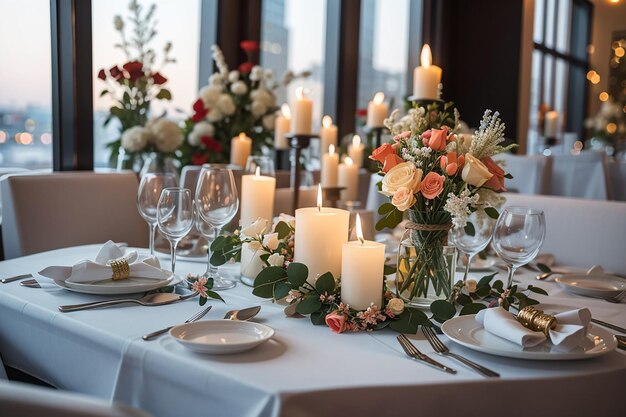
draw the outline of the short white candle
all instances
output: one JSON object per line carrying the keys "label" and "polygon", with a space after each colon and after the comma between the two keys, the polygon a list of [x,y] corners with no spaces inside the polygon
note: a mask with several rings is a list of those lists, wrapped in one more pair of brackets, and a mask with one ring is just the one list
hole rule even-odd
{"label": "short white candle", "polygon": [[275,120],[275,126],[274,147],[278,150],[282,150],[289,149],[289,144],[288,139],[284,136],[291,131],[291,114],[289,106],[286,104],[281,105],[281,111]]}
{"label": "short white candle", "polygon": [[434,100],[438,99],[438,90],[441,80],[442,72],[441,68],[432,64],[432,56],[430,48],[428,44],[424,44],[421,53],[420,62],[421,60],[421,66],[415,67],[414,74],[413,96],[418,99],[425,99]]}
{"label": "short white candle", "polygon": [[304,263],[309,269],[308,282],[313,286],[318,276],[327,272],[331,272],[335,278],[340,277],[342,258],[341,253],[343,244],[348,241],[349,219],[349,212],[345,210],[322,207],[321,185],[318,189],[318,207],[296,209],[296,216],[295,245],[294,261]]}
{"label": "short white candle", "polygon": [[295,103],[294,110],[293,125],[294,133],[299,134],[311,134],[312,124],[312,115],[313,101],[305,95],[309,92],[302,87],[296,89],[296,97],[297,99]]}
{"label": "short white candle", "polygon": [[251,278],[253,281],[263,268],[264,264],[260,257],[267,252],[261,249],[259,250],[252,249],[249,242],[247,242],[242,244],[241,253],[241,273],[244,277]]}
{"label": "short white candle", "polygon": [[545,116],[544,129],[544,138],[557,138],[558,123],[558,119],[559,115],[557,111],[548,111]]}
{"label": "short white candle", "polygon": [[320,130],[320,149],[323,154],[327,152],[330,145],[337,146],[337,138],[338,130],[337,126],[332,123],[332,118],[327,115],[323,117],[322,126]]}
{"label": "short white candle", "polygon": [[335,151],[335,146],[331,144],[329,147],[328,152],[322,155],[321,176],[321,186],[325,188],[330,187],[337,187],[338,181],[338,173],[339,155]]}
{"label": "short white candle", "polygon": [[361,143],[361,139],[358,135],[354,135],[352,139],[352,144],[348,148],[348,155],[352,160],[357,167],[362,167],[363,163],[363,159],[365,144]]}
{"label": "short white candle", "polygon": [[356,225],[358,240],[343,244],[341,275],[341,301],[356,310],[366,310],[372,303],[381,308],[385,255],[385,244],[364,240],[359,215],[357,214]]}
{"label": "short white candle", "polygon": [[367,120],[366,125],[371,128],[376,128],[384,126],[384,120],[388,114],[389,108],[388,104],[384,102],[384,93],[378,92],[373,99],[373,100],[368,103],[367,116]]}
{"label": "short white candle", "polygon": [[344,201],[356,201],[358,194],[358,174],[359,168],[355,165],[350,157],[346,157],[343,163],[338,166],[338,186],[346,188],[340,192],[340,198]]}
{"label": "short white candle", "polygon": [[255,175],[243,175],[242,178],[240,225],[246,227],[259,218],[270,220],[273,218],[273,209],[276,184],[276,178],[260,175],[260,167],[257,167]]}
{"label": "short white candle", "polygon": [[233,137],[231,140],[231,154],[230,163],[237,166],[245,167],[247,160],[251,153],[252,147],[252,139],[245,134],[246,133],[241,132],[238,136]]}

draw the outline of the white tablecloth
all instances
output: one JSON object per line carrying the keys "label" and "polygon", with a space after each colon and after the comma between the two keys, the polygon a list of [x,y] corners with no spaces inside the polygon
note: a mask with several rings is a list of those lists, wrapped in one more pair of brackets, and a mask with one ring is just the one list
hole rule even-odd
{"label": "white tablecloth", "polygon": [[[566,416],[604,414],[617,410],[626,380],[626,356],[619,351],[592,360],[560,362],[528,361],[489,356],[449,344],[453,350],[501,373],[501,379],[488,379],[444,357],[441,361],[458,369],[458,375],[450,375],[407,359],[390,330],[372,333],[333,334],[326,326],[312,326],[307,319],[285,318],[281,306],[253,297],[250,288],[242,285],[222,293],[227,303],[210,301],[214,306],[207,319],[221,318],[226,310],[260,304],[263,308],[257,319],[277,330],[274,339],[251,352],[230,356],[206,356],[190,353],[167,335],[149,343],[140,339],[141,335],[165,326],[180,323],[200,309],[196,300],[152,308],[130,305],[105,309],[68,313],[58,313],[57,305],[84,302],[105,297],[72,293],[50,284],[41,289],[30,289],[13,283],[0,285],[0,352],[5,363],[59,387],[90,394],[142,408],[158,416],[368,416],[421,414],[468,415],[492,411],[509,416],[534,415]],[[99,246],[91,245],[47,252],[0,263],[0,275],[5,276],[37,271],[52,264],[69,264],[95,255]],[[550,283],[542,283],[551,294],[549,302],[577,306],[588,306],[595,317],[626,327],[626,305],[568,295]],[[178,262],[178,273],[203,272],[204,264]],[[426,353],[434,352],[422,336],[416,336],[418,347]],[[530,283],[532,273],[520,277]]]}

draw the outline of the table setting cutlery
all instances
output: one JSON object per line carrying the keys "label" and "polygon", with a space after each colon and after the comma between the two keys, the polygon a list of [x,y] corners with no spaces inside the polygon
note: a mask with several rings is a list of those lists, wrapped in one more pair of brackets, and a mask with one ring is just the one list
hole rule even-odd
{"label": "table setting cutlery", "polygon": [[407,356],[417,361],[422,362],[445,372],[452,374],[456,374],[458,372],[456,370],[448,367],[438,362],[419,351],[404,334],[397,335],[397,339]]}
{"label": "table setting cutlery", "polygon": [[11,277],[5,278],[1,280],[0,281],[1,283],[5,284],[20,280],[32,277],[32,274],[28,273],[29,274],[23,274]]}
{"label": "table setting cutlery", "polygon": [[[142,339],[147,341],[152,340],[163,334],[167,332],[175,326],[170,326],[165,328],[158,330],[142,336]],[[189,318],[183,324],[194,322],[200,319],[206,315],[212,308],[212,306],[208,306],[208,307],[200,311]]]}
{"label": "table setting cutlery", "polygon": [[92,302],[72,305],[62,305],[57,308],[62,312],[69,312],[109,306],[127,303],[132,303],[144,306],[157,306],[170,304],[192,298],[199,294],[195,292],[187,295],[181,295],[173,293],[152,293],[145,295],[139,299],[133,298],[118,299]]}
{"label": "table setting cutlery", "polygon": [[37,280],[35,279],[27,279],[29,280],[24,280],[19,283],[19,285],[24,287],[31,288],[41,288],[41,286]]}

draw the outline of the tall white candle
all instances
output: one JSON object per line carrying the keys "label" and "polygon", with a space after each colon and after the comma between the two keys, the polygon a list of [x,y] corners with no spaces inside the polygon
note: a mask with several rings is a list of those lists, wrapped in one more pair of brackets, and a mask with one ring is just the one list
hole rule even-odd
{"label": "tall white candle", "polygon": [[335,151],[335,146],[331,144],[329,147],[328,152],[322,155],[321,178],[321,186],[325,188],[330,187],[337,187],[338,181],[338,171],[339,155]]}
{"label": "tall white candle", "polygon": [[352,144],[348,148],[348,155],[352,160],[357,167],[362,167],[363,163],[363,159],[365,144],[361,143],[361,139],[358,135],[354,135],[352,139]]}
{"label": "tall white candle", "polygon": [[343,244],[342,255],[341,280],[341,300],[352,308],[358,310],[366,310],[372,303],[381,308],[385,254],[385,244],[364,240],[360,222],[360,217],[357,213],[357,224],[356,224],[358,240]]}
{"label": "tall white candle", "polygon": [[344,201],[356,201],[358,194],[358,172],[359,168],[355,165],[350,157],[346,157],[343,164],[338,165],[338,186],[346,188],[340,192],[340,198]]}
{"label": "tall white candle", "polygon": [[294,261],[306,264],[309,270],[308,282],[314,284],[318,276],[330,271],[334,277],[338,277],[341,271],[341,252],[343,244],[348,241],[349,219],[349,212],[345,210],[321,207],[322,198],[320,185],[318,189],[318,207],[296,209],[296,216],[295,247]]}
{"label": "tall white candle", "polygon": [[241,132],[238,136],[231,138],[231,154],[230,163],[237,166],[245,167],[247,160],[251,153],[252,147],[252,139],[245,134],[246,133]]}
{"label": "tall white candle", "polygon": [[274,145],[276,150],[282,150],[289,149],[289,144],[288,139],[284,136],[291,131],[291,114],[289,106],[286,104],[281,105],[281,111],[275,120],[275,128]]}
{"label": "tall white candle", "polygon": [[368,127],[373,128],[384,127],[384,120],[388,114],[389,108],[388,104],[384,102],[384,93],[378,92],[373,99],[373,100],[368,103],[367,116],[367,121],[366,123]]}
{"label": "tall white candle", "polygon": [[299,134],[311,134],[312,124],[312,115],[313,101],[305,95],[309,92],[302,87],[299,87],[296,91],[296,100],[294,108],[293,127],[294,133]]}
{"label": "tall white candle", "polygon": [[332,118],[327,115],[323,117],[322,126],[320,130],[320,139],[321,143],[320,147],[322,154],[326,153],[328,150],[330,145],[337,146],[337,135],[338,130],[337,126],[332,123]]}
{"label": "tall white candle", "polygon": [[438,88],[441,81],[442,72],[441,68],[432,64],[432,56],[430,48],[428,44],[424,44],[420,56],[421,66],[415,67],[414,74],[413,95],[418,99],[427,99],[434,100],[438,99]]}
{"label": "tall white candle", "polygon": [[260,167],[257,167],[255,175],[243,175],[242,178],[240,225],[246,227],[259,218],[262,218],[271,221],[273,217],[273,208],[276,183],[276,178],[260,175]]}
{"label": "tall white candle", "polygon": [[544,138],[556,138],[557,134],[558,126],[558,119],[559,115],[557,111],[548,111],[545,116],[544,129]]}

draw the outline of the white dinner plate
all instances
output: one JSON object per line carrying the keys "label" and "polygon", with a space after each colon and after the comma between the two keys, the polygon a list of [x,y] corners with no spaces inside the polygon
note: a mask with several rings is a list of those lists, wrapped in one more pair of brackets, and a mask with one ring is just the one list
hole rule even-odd
{"label": "white dinner plate", "polygon": [[107,280],[88,283],[75,283],[58,280],[54,280],[55,284],[63,288],[76,292],[89,294],[106,295],[132,294],[154,290],[163,287],[177,284],[181,282],[182,278],[167,271],[169,275],[168,279],[158,280],[146,278],[132,277],[122,280]]}
{"label": "white dinner plate", "polygon": [[570,292],[576,294],[591,297],[604,298],[604,299],[614,297],[626,290],[626,280],[610,274],[597,275],[575,274],[573,275],[564,275],[555,278],[555,282],[560,286]]}
{"label": "white dinner plate", "polygon": [[226,320],[208,320],[185,324],[172,328],[169,333],[178,342],[187,348],[195,352],[213,354],[232,354],[246,351],[254,348],[270,339],[275,333],[271,327],[258,323],[253,322]]}
{"label": "white dinner plate", "polygon": [[581,346],[569,352],[558,350],[548,341],[537,346],[529,348],[524,348],[512,342],[487,332],[482,325],[475,320],[475,315],[465,315],[452,318],[444,323],[441,328],[444,334],[454,342],[471,349],[484,353],[513,358],[536,360],[572,360],[587,359],[603,355],[615,349],[618,344],[615,338],[610,332],[590,324],[588,333]]}

